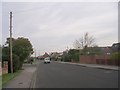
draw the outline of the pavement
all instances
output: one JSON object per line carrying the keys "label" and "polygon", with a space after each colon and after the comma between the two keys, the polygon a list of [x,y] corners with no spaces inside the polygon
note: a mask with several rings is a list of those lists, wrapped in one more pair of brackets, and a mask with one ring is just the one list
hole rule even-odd
{"label": "pavement", "polygon": [[37,68],[37,66],[39,62],[37,60],[35,63],[31,64],[24,64],[23,67],[24,70],[17,76],[11,80],[11,81],[7,83],[8,84],[4,86],[3,89],[12,88],[30,88],[32,81],[32,79],[34,75]]}
{"label": "pavement", "polygon": [[120,67],[116,66],[108,65],[94,64],[85,64],[77,63],[65,62],[61,62],[61,61],[58,63],[63,63],[70,64],[79,65],[84,67],[88,67],[101,69],[116,70],[116,71],[120,70]]}

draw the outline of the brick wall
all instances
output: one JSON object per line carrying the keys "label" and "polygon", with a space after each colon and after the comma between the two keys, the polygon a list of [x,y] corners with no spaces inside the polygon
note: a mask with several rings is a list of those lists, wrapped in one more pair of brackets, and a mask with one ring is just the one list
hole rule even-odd
{"label": "brick wall", "polygon": [[4,74],[8,73],[8,63],[9,62],[5,61],[2,69],[2,74]]}
{"label": "brick wall", "polygon": [[81,57],[80,55],[80,63],[91,64],[96,64],[95,56],[82,55]]}
{"label": "brick wall", "polygon": [[118,62],[116,60],[112,60],[110,59],[110,55],[81,55],[80,58],[80,63],[87,64],[97,64],[110,65],[118,65]]}

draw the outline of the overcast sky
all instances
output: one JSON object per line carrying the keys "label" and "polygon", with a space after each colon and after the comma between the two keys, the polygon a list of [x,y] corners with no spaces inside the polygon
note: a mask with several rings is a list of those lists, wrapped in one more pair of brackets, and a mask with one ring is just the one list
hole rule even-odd
{"label": "overcast sky", "polygon": [[111,46],[113,43],[118,42],[118,3],[116,2],[41,2],[37,3],[33,2],[15,2],[17,3],[11,2],[6,2],[2,3],[2,25],[3,23],[2,30],[3,30],[2,35],[2,41],[3,45],[5,41],[8,36],[9,38],[9,12],[12,11],[13,13],[13,38],[22,37],[28,38],[31,42],[33,46],[37,51],[37,56],[38,54],[42,54],[45,52],[63,51],[64,50],[68,47],[69,48],[73,48],[73,42],[77,39],[78,39],[86,32],[90,33],[89,34],[94,36],[96,40],[96,44],[99,46]]}

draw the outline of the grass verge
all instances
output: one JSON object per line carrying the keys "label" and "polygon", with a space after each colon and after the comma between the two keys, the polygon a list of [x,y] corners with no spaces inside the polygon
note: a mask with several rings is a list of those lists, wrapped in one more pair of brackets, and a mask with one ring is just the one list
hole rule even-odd
{"label": "grass verge", "polygon": [[18,75],[20,75],[18,74],[22,72],[22,70],[20,70],[14,73],[3,74],[2,77],[2,86],[4,86],[11,80]]}

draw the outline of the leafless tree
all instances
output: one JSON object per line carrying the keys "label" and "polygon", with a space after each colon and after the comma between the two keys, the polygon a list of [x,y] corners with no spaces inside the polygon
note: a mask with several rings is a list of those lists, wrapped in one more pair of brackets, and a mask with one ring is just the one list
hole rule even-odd
{"label": "leafless tree", "polygon": [[91,47],[95,46],[95,39],[92,35],[91,37],[87,31],[84,35],[85,36],[80,37],[80,39],[79,39],[74,42],[74,48],[79,49],[83,49],[85,47]]}

